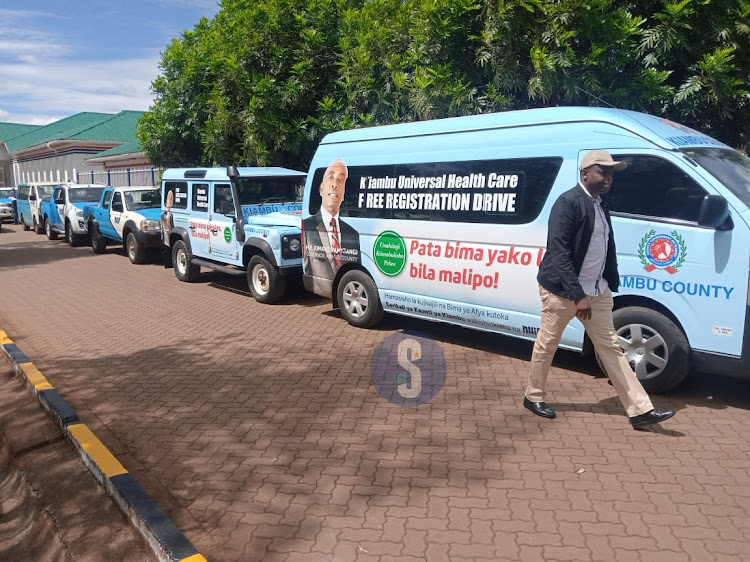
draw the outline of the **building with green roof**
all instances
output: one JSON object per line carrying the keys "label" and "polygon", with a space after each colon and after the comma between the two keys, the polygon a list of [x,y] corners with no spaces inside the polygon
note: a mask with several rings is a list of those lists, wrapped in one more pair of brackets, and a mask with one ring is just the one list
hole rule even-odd
{"label": "building with green roof", "polygon": [[24,135],[31,132],[40,126],[34,125],[30,125],[11,123],[6,123],[0,122],[0,187],[14,186],[11,163],[5,143],[13,138]]}
{"label": "building with green roof", "polygon": [[[17,125],[0,123],[0,162],[9,170],[4,176],[8,184],[38,181],[67,181],[83,183],[104,183],[112,186],[154,184],[155,171],[138,146],[134,136],[142,111],[122,111],[116,114],[85,112],[76,114],[44,126]],[[7,125],[8,134],[3,133]]]}

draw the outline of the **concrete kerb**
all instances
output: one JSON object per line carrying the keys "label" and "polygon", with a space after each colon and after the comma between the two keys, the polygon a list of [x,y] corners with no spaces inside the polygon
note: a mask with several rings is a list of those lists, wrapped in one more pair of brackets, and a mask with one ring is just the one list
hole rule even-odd
{"label": "concrete kerb", "polygon": [[77,414],[65,401],[43,375],[1,328],[0,330],[0,348],[12,365],[14,372],[24,380],[43,408],[58,425],[77,450],[84,463],[125,514],[161,562],[206,562],[206,560],[141,488],[124,467],[79,418]]}

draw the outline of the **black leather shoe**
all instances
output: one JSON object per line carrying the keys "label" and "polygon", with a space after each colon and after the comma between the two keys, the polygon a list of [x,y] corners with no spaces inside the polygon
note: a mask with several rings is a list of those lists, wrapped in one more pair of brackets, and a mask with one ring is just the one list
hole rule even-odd
{"label": "black leather shoe", "polygon": [[547,406],[545,402],[531,402],[525,397],[523,401],[523,406],[535,414],[542,417],[551,419],[556,417],[555,412],[551,408]]}
{"label": "black leather shoe", "polygon": [[631,425],[635,429],[640,429],[648,426],[652,424],[662,422],[676,415],[674,411],[662,411],[654,409],[646,413],[636,416],[630,418]]}

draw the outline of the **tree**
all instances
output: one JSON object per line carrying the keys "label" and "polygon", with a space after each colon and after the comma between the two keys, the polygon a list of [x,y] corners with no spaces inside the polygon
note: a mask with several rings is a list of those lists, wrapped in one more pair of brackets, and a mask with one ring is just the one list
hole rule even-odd
{"label": "tree", "polygon": [[643,111],[684,123],[738,147],[750,142],[750,0],[536,0],[257,0],[224,0],[221,10],[211,22],[204,20],[166,48],[161,67],[163,73],[153,84],[156,100],[139,125],[139,139],[150,159],[157,165],[215,164],[282,165],[305,169],[318,142],[326,132],[347,128],[551,105],[607,105]]}

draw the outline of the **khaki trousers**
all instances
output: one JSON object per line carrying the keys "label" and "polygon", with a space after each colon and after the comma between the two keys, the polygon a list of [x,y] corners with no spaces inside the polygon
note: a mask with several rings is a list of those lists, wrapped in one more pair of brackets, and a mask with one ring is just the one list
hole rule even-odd
{"label": "khaki trousers", "polygon": [[[633,417],[650,411],[653,407],[649,397],[624,356],[618,344],[612,317],[613,301],[611,291],[607,291],[601,295],[591,298],[591,318],[583,322],[585,329],[595,348],[600,360],[629,416]],[[546,381],[552,361],[559,344],[564,329],[575,316],[576,310],[574,301],[554,294],[539,286],[542,303],[541,325],[534,345],[525,397],[532,402],[544,402]]]}

